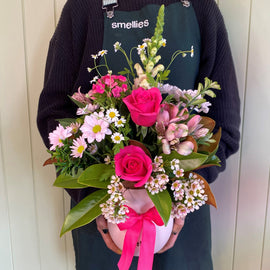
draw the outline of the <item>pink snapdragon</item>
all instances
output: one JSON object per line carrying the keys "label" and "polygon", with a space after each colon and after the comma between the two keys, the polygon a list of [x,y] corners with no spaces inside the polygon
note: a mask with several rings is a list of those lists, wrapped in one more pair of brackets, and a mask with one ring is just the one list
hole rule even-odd
{"label": "pink snapdragon", "polygon": [[60,147],[64,146],[63,141],[67,138],[71,136],[72,136],[72,128],[70,127],[65,128],[61,125],[59,124],[53,132],[49,133],[49,140],[51,145],[50,150],[55,150],[57,146]]}

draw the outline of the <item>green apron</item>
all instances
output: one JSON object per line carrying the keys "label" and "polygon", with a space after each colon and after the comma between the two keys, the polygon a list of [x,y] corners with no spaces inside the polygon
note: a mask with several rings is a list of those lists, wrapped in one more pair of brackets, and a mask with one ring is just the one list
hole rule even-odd
{"label": "green apron", "polygon": [[[194,85],[198,74],[200,55],[200,33],[197,20],[192,6],[186,7],[180,1],[165,7],[165,24],[163,37],[167,40],[167,47],[161,48],[159,52],[162,57],[161,63],[167,66],[174,51],[179,50],[190,50],[192,45],[194,48],[194,56],[192,59],[189,54],[184,58],[180,56],[176,59],[171,67],[170,79],[168,83],[175,85],[182,89],[194,89]],[[173,248],[162,254],[156,254],[154,259],[153,270],[212,270],[211,247],[211,236],[210,215],[209,206],[204,206],[199,210],[188,215],[186,219],[185,224]],[[143,43],[141,39],[149,38],[153,35],[159,6],[152,3],[137,11],[128,12],[115,10],[114,17],[110,19],[104,13],[104,36],[103,49],[108,50],[107,59],[110,68],[114,74],[123,69],[126,63],[125,59],[120,52],[114,53],[113,44],[117,41],[121,43],[123,48],[128,52],[131,48]],[[76,257],[76,270],[118,270],[117,263],[120,257],[109,250],[105,245],[99,233],[96,229],[96,224],[93,222],[72,232]],[[134,257],[130,270],[136,270],[138,258]],[[139,59],[136,50],[134,50],[134,63],[139,62]]]}

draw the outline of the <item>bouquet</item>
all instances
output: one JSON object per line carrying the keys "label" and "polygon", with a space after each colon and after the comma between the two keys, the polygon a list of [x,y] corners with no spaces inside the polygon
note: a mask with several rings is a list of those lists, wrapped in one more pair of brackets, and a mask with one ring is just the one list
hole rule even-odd
{"label": "bouquet", "polygon": [[[149,239],[155,239],[155,223],[159,226],[168,224],[171,217],[184,217],[189,213],[197,210],[206,203],[216,206],[215,199],[206,180],[194,171],[209,166],[219,166],[220,161],[216,154],[221,134],[221,130],[214,134],[215,121],[208,117],[200,116],[200,112],[207,113],[211,104],[206,100],[206,96],[215,97],[214,89],[220,89],[218,83],[206,78],[204,84],[199,84],[197,90],[182,90],[175,85],[164,84],[170,73],[169,67],[176,57],[194,57],[194,49],[183,51],[176,51],[172,56],[169,66],[165,68],[160,62],[161,57],[158,53],[159,49],[166,46],[166,40],[162,37],[164,22],[164,6],[160,7],[157,22],[153,37],[144,39],[143,43],[131,49],[130,58],[117,41],[114,45],[115,53],[123,53],[129,66],[118,74],[112,74],[106,60],[107,51],[103,50],[93,56],[95,66],[87,71],[97,70],[98,76],[91,80],[92,88],[87,94],[81,93],[79,89],[71,98],[78,106],[76,119],[59,119],[59,124],[55,130],[49,134],[51,158],[45,164],[55,164],[59,175],[55,181],[54,186],[70,189],[93,187],[97,189],[81,201],[70,211],[65,220],[61,231],[61,235],[71,230],[90,223],[101,214],[111,223],[118,224],[119,228],[127,231],[122,256],[134,256],[134,246],[130,255],[125,254],[126,245],[131,245],[129,241],[137,243],[143,224],[138,227],[136,222],[128,229],[125,225],[137,215],[128,202],[126,192],[132,189],[143,190],[154,206],[149,210],[146,224],[153,235],[143,242],[152,242],[142,250],[148,250],[150,263],[154,252],[153,241]],[[134,64],[132,60],[132,51],[137,49],[141,63]],[[136,228],[136,239],[129,239],[128,231]],[[105,64],[97,64],[97,58],[102,58]],[[101,74],[100,69],[106,67],[106,74]]]}

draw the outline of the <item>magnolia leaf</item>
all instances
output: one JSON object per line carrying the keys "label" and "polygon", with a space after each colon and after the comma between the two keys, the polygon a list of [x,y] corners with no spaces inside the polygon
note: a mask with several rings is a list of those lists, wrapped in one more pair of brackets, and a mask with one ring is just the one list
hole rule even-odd
{"label": "magnolia leaf", "polygon": [[214,128],[216,123],[212,118],[204,116],[201,116],[200,124],[204,125],[203,126],[203,128],[208,128],[210,133],[211,132],[212,132]]}
{"label": "magnolia leaf", "polygon": [[219,156],[213,155],[208,156],[210,157],[205,163],[196,169],[197,170],[209,167],[216,166],[220,166],[218,167],[222,166],[220,164],[221,160],[217,157]]}
{"label": "magnolia leaf", "polygon": [[217,207],[217,206],[214,194],[212,192],[210,186],[206,180],[200,175],[196,173],[193,174],[197,176],[197,178],[198,178],[202,180],[203,180],[205,188],[204,187],[205,193],[208,197],[208,201],[207,199],[206,203],[215,207],[216,209]]}
{"label": "magnolia leaf", "polygon": [[85,198],[81,201],[74,207],[72,208],[66,217],[63,225],[62,228],[60,236],[61,236],[67,232],[74,229],[85,225],[91,222],[97,217],[101,214],[100,204],[104,203],[108,200],[110,195],[107,192],[107,190],[99,190],[92,193]]}
{"label": "magnolia leaf", "polygon": [[83,188],[88,187],[77,182],[78,177],[74,177],[70,175],[66,174],[60,174],[56,179],[53,185],[57,187],[67,188],[70,189],[74,189]]}
{"label": "magnolia leaf", "polygon": [[180,168],[184,169],[185,172],[191,171],[201,166],[207,160],[208,156],[203,154],[195,153],[194,152],[187,156],[180,155],[180,154],[175,151],[172,151],[171,154],[167,155],[166,154],[162,154],[163,160],[166,162],[170,162],[174,159],[179,159],[179,164]]}
{"label": "magnolia leaf", "polygon": [[155,206],[161,217],[163,221],[165,226],[167,225],[171,214],[172,205],[172,201],[169,192],[166,190],[163,191],[158,193],[154,195],[152,195],[148,190],[148,194]]}
{"label": "magnolia leaf", "polygon": [[43,166],[51,165],[52,164],[57,163],[57,159],[55,158],[50,158],[46,160],[43,164]]}
{"label": "magnolia leaf", "polygon": [[107,187],[110,183],[110,177],[115,174],[115,170],[111,165],[101,164],[94,164],[87,168],[80,176],[78,180],[79,183],[84,185],[98,188],[107,189]]}

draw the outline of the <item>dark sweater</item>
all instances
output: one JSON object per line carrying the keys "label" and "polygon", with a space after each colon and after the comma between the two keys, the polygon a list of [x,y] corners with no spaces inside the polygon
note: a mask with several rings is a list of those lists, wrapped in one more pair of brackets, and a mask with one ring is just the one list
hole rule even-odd
{"label": "dark sweater", "polygon": [[[44,87],[40,96],[37,121],[38,127],[46,147],[49,147],[48,135],[57,125],[55,119],[71,117],[75,117],[76,108],[67,96],[75,92],[81,86],[82,92],[88,92],[90,88],[90,81],[95,74],[88,75],[87,67],[94,66],[91,54],[95,54],[102,49],[104,20],[101,5],[102,0],[68,0],[63,9],[61,17],[50,43],[45,73]],[[211,100],[212,106],[208,115],[216,121],[216,126],[222,128],[222,137],[217,155],[221,160],[222,167],[212,167],[197,171],[210,183],[216,179],[219,172],[225,169],[227,158],[238,150],[240,135],[239,131],[240,119],[240,103],[234,67],[227,34],[222,16],[214,0],[192,0],[191,2],[195,11],[200,29],[201,37],[201,55],[199,72],[197,82],[203,82],[205,77],[218,81],[222,88],[215,99]],[[120,0],[118,10],[128,11],[137,10],[148,4],[163,4],[167,5],[176,2],[175,0],[134,0],[130,1]],[[89,193],[89,189],[82,190],[69,190],[70,195],[75,201],[79,201]]]}

